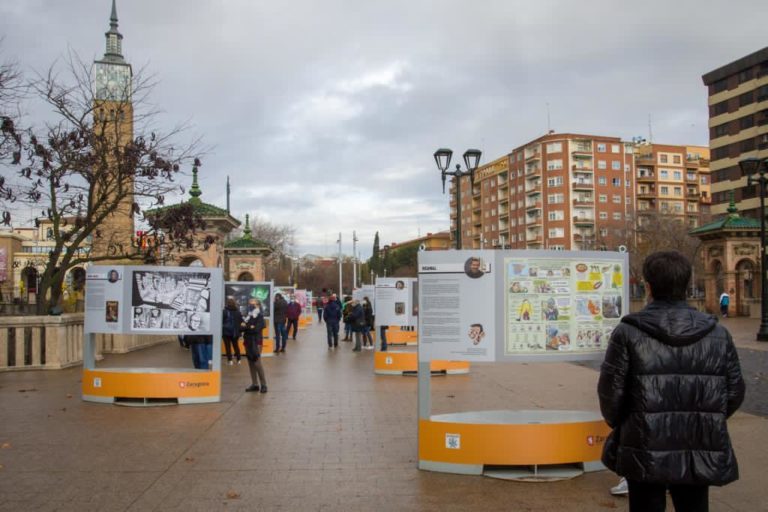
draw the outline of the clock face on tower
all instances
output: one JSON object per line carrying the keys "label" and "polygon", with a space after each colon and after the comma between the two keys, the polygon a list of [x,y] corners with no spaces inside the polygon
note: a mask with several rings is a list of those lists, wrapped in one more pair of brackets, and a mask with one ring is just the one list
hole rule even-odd
{"label": "clock face on tower", "polygon": [[130,101],[131,93],[131,78],[132,74],[130,65],[101,62],[96,62],[94,66],[94,90],[95,98],[99,100],[118,101]]}

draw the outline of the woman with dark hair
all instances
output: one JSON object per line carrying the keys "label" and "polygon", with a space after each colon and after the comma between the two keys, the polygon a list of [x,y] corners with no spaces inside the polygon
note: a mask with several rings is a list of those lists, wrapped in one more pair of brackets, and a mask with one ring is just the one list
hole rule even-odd
{"label": "woman with dark hair", "polygon": [[249,392],[259,391],[266,394],[267,390],[266,380],[261,360],[261,353],[263,342],[263,331],[265,323],[260,301],[255,298],[249,298],[248,312],[241,325],[252,384],[244,391]]}

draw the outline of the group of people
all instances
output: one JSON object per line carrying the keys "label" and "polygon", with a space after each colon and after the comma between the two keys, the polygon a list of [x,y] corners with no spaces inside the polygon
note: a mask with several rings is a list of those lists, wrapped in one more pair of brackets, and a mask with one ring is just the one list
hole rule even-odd
{"label": "group of people", "polygon": [[353,351],[358,352],[364,349],[374,349],[374,344],[371,331],[374,327],[374,317],[372,305],[367,295],[361,301],[347,295],[342,303],[336,294],[331,294],[327,301],[323,296],[317,308],[322,310],[322,317],[326,324],[328,350],[337,349],[339,340],[340,322],[344,322],[344,337],[341,341],[351,341],[354,335],[354,344]]}

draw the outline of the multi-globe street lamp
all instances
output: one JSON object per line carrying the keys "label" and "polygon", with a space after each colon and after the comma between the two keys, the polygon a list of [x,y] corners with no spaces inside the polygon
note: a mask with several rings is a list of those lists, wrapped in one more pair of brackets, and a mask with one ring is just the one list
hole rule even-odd
{"label": "multi-globe street lamp", "polygon": [[478,167],[482,152],[476,149],[468,149],[463,156],[466,170],[462,171],[460,164],[456,164],[455,171],[446,171],[449,167],[453,152],[451,149],[441,148],[434,153],[434,157],[437,165],[441,172],[443,188],[443,193],[445,193],[445,188],[446,176],[454,176],[456,188],[456,250],[461,249],[461,198],[460,194],[461,178],[468,175],[470,178],[470,192],[474,185],[474,174]]}
{"label": "multi-globe street lamp", "polygon": [[768,253],[766,249],[766,216],[765,207],[766,189],[768,185],[768,158],[762,160],[758,158],[752,157],[739,161],[739,165],[743,174],[748,176],[748,185],[759,184],[760,210],[760,245],[761,295],[761,321],[757,336],[757,341],[768,341]]}

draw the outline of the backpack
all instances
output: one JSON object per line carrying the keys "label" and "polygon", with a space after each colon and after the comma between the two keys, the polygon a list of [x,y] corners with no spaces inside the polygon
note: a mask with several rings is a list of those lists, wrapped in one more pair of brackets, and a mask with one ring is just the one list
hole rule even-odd
{"label": "backpack", "polygon": [[721,305],[724,306],[728,306],[730,301],[728,295],[724,295],[721,300]]}
{"label": "backpack", "polygon": [[225,309],[224,313],[223,324],[223,335],[229,337],[233,337],[235,334],[235,322],[234,315],[229,309]]}

